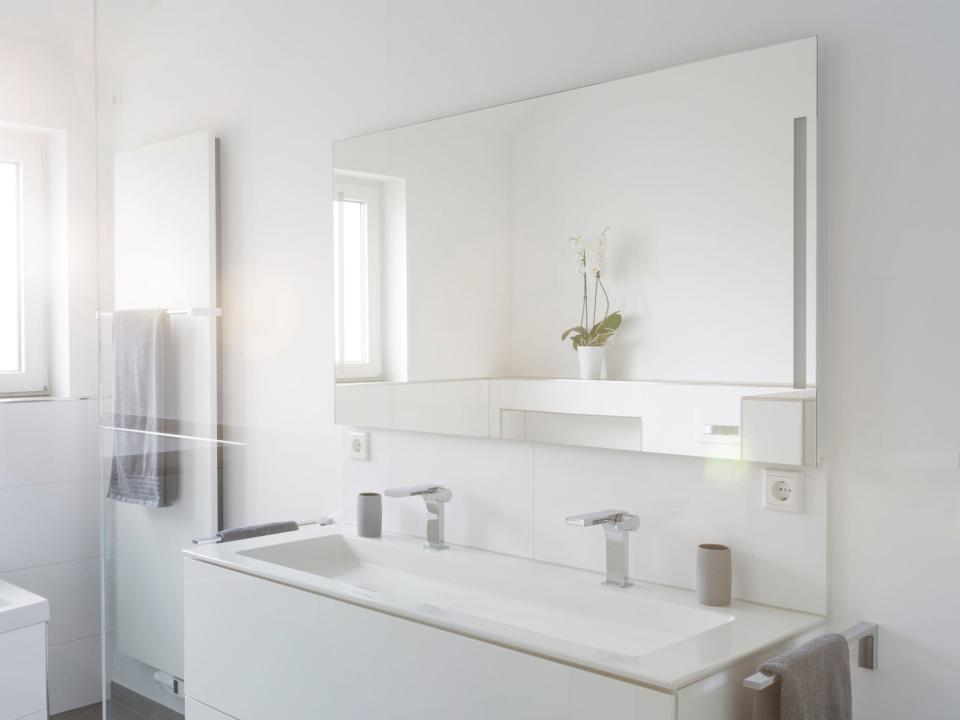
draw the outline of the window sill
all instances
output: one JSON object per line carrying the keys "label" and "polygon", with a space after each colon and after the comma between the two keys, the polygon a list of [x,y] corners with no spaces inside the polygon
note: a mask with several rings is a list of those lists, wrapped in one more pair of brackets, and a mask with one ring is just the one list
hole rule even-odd
{"label": "window sill", "polygon": [[83,396],[71,397],[44,395],[28,395],[24,396],[18,396],[0,397],[0,404],[28,403],[43,402],[58,402],[94,399],[94,396]]}

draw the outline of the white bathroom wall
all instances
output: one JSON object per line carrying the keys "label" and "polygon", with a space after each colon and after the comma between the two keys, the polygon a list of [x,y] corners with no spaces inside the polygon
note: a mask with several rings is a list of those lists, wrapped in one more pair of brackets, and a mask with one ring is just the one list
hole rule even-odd
{"label": "white bathroom wall", "polygon": [[[57,712],[95,702],[100,698],[100,485],[97,452],[97,402],[92,399],[0,400],[0,577],[48,598],[51,606],[49,666],[51,712]],[[95,190],[94,0],[0,0],[0,123],[46,129],[55,137],[48,156],[50,202],[58,213],[49,229],[50,257],[47,330],[51,359],[51,388],[54,395],[79,397],[97,394],[96,266],[97,250]]]}
{"label": "white bathroom wall", "polygon": [[[100,213],[102,281],[112,275],[112,158],[117,152],[207,127],[220,139],[221,194],[222,420],[233,437],[247,443],[224,457],[224,522],[228,526],[287,517],[306,521],[339,505],[340,435],[333,425],[331,185],[333,140],[354,134],[367,116],[378,115],[382,99],[369,91],[381,78],[381,65],[359,49],[376,43],[383,8],[362,3],[277,5],[260,3],[101,0],[98,4],[98,85],[100,89]],[[109,286],[101,281],[102,302],[111,303]]]}
{"label": "white bathroom wall", "polygon": [[50,709],[54,713],[96,702],[100,699],[100,568],[100,486],[97,441],[97,402],[92,400],[0,401],[0,578],[47,598],[50,602],[49,651]]}
{"label": "white bathroom wall", "polygon": [[[331,139],[810,35],[820,34],[821,241],[826,271],[822,371],[824,443],[828,458],[830,612],[837,625],[868,618],[883,625],[880,668],[874,673],[853,673],[858,717],[880,720],[955,716],[954,678],[960,671],[960,635],[951,600],[960,592],[960,487],[957,460],[960,343],[950,318],[960,304],[952,179],[960,162],[952,125],[960,106],[954,75],[960,53],[954,35],[960,11],[952,0],[765,1],[627,0],[441,2],[434,0],[264,3],[253,0],[100,0],[99,8],[103,152],[210,126],[224,139],[225,334],[225,400],[233,419],[261,430],[228,487],[228,523],[334,510],[340,498],[341,435],[332,423],[329,209]],[[553,484],[552,463],[536,476],[532,456],[540,447],[479,444],[375,433],[373,457],[439,458],[434,473],[486,482],[499,503],[482,502],[461,483],[455,498],[451,530],[470,527],[471,541],[535,548],[514,517],[533,508],[532,483]],[[604,495],[642,506],[676,491],[679,509],[699,484],[707,488],[712,462],[565,449],[556,456],[587,476],[576,490],[555,486],[559,498],[538,511],[552,517]],[[785,515],[755,516],[749,507],[740,526],[770,523],[768,536],[798,552]],[[545,539],[578,554],[595,541],[581,535]],[[733,516],[737,493],[728,495],[709,490]],[[405,474],[384,469],[376,482],[404,481]],[[350,478],[375,466],[348,465]]]}
{"label": "white bathroom wall", "polygon": [[[760,509],[761,467],[746,463],[483,439],[378,431],[372,437],[370,462],[344,461],[344,520],[355,522],[355,500],[357,492],[382,491],[388,487],[436,482],[451,488],[454,497],[447,510],[446,534],[451,542],[603,572],[604,532],[566,525],[566,516],[613,507],[635,512],[640,518],[640,528],[631,538],[631,573],[635,577],[682,587],[694,588],[697,544],[704,542],[728,543],[735,555],[734,594],[740,598],[819,613],[826,612],[826,488],[822,472],[810,471],[806,474],[806,512],[800,514],[774,513]],[[425,532],[425,511],[421,500],[384,498],[384,528],[420,536]]]}
{"label": "white bathroom wall", "polygon": [[48,172],[52,173],[48,199],[59,214],[45,231],[49,245],[48,295],[46,308],[51,390],[54,395],[78,397],[97,394],[96,340],[97,270],[96,183],[94,60],[94,0],[38,0],[34,1],[0,0],[0,126],[24,126],[48,131],[56,135],[47,154]]}

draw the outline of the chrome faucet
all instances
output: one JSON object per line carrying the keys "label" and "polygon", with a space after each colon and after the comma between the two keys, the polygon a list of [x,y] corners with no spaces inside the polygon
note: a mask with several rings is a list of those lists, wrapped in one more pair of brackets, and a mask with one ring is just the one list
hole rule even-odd
{"label": "chrome faucet", "polygon": [[619,510],[605,510],[596,512],[572,516],[565,519],[568,524],[584,527],[603,526],[606,538],[606,577],[605,584],[622,588],[630,587],[632,583],[629,579],[629,532],[639,529],[639,518],[635,515]]}
{"label": "chrome faucet", "polygon": [[427,524],[425,549],[434,550],[443,550],[449,547],[444,540],[444,505],[452,499],[452,491],[440,485],[429,485],[424,485],[387,489],[384,494],[389,497],[409,497],[418,496],[423,498],[427,509]]}

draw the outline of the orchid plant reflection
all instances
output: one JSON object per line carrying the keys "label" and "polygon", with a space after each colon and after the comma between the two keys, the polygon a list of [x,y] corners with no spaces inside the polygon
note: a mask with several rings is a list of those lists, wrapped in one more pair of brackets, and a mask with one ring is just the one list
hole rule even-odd
{"label": "orchid plant reflection", "polygon": [[[595,238],[586,240],[579,236],[569,238],[568,242],[576,258],[577,272],[582,278],[583,291],[580,324],[565,331],[560,338],[565,341],[570,338],[575,351],[581,346],[594,347],[604,346],[621,325],[622,317],[619,311],[610,312],[609,297],[601,279],[604,270],[608,226]],[[604,310],[601,320],[597,320],[598,299],[601,292],[603,296]],[[591,310],[589,299],[589,287],[591,277],[593,281],[593,301]]]}

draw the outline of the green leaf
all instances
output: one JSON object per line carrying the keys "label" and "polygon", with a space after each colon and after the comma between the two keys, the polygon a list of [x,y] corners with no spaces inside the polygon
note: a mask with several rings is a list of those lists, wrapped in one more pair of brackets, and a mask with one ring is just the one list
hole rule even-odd
{"label": "green leaf", "polygon": [[608,315],[601,321],[594,326],[587,334],[582,344],[592,346],[603,346],[609,339],[619,328],[622,322],[622,317],[618,311]]}
{"label": "green leaf", "polygon": [[578,326],[567,329],[562,335],[560,340],[565,341],[571,333],[576,333],[579,335],[587,335],[587,330],[581,326]]}

